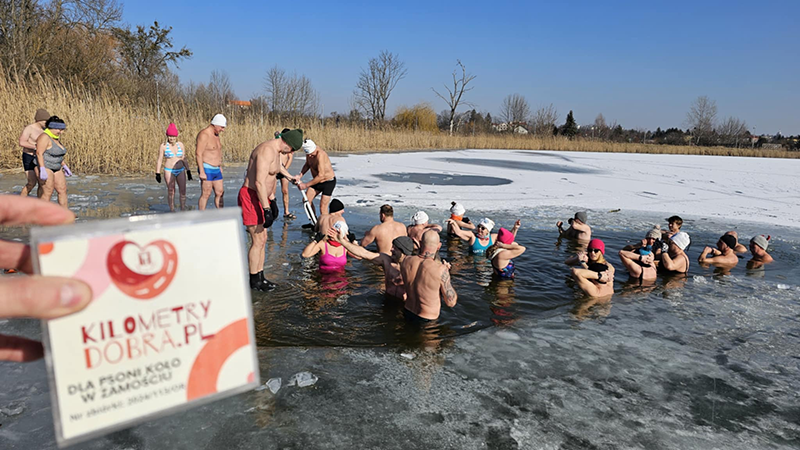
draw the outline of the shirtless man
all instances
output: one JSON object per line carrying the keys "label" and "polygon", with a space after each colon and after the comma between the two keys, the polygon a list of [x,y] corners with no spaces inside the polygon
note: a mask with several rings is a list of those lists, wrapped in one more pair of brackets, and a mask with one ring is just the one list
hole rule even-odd
{"label": "shirtless man", "polygon": [[324,234],[337,222],[341,221],[347,223],[343,216],[344,212],[344,207],[342,202],[336,198],[330,202],[329,212],[318,217],[317,226],[317,231]]}
{"label": "shirtless man", "polygon": [[429,216],[423,211],[419,211],[413,215],[411,219],[412,224],[407,227],[407,235],[419,246],[421,242],[422,235],[429,230],[435,230],[437,233],[442,231],[442,227],[435,224],[429,224]]}
{"label": "shirtless man", "polygon": [[[282,173],[278,173],[276,179],[280,181],[284,210],[284,220],[289,220],[294,219],[297,217],[289,211],[289,182],[290,178],[285,177]],[[293,160],[293,153],[289,153],[287,154],[280,154],[280,162],[282,166],[288,170]],[[282,132],[287,132],[291,130],[285,128]],[[280,133],[276,133],[276,138],[280,137]],[[277,184],[275,192],[277,194]]]}
{"label": "shirtless man", "polygon": [[390,256],[394,238],[407,235],[406,227],[401,223],[395,221],[393,217],[393,210],[392,206],[386,204],[380,207],[380,224],[374,226],[366,233],[360,245],[365,247],[375,241],[379,252]]}
{"label": "shirtless man", "polygon": [[262,291],[268,291],[273,289],[277,286],[264,278],[263,271],[265,256],[265,247],[267,239],[267,229],[271,226],[278,214],[277,205],[274,199],[270,200],[270,195],[274,192],[276,184],[276,174],[281,173],[286,177],[292,177],[280,163],[280,154],[290,153],[300,148],[302,144],[302,130],[291,130],[278,138],[261,143],[251,153],[245,175],[244,182],[238,194],[238,204],[242,209],[243,222],[251,239],[251,244],[248,252],[249,280],[251,289]]}
{"label": "shirtless man", "polygon": [[668,246],[668,251],[661,254],[661,258],[658,267],[661,271],[669,273],[687,273],[689,269],[689,259],[685,252],[691,241],[687,232],[677,232],[670,238],[666,238],[666,243]]}
{"label": "shirtless man", "polygon": [[224,188],[221,167],[222,156],[219,136],[225,130],[227,121],[223,114],[216,114],[210,124],[199,132],[196,138],[196,159],[202,192],[198,204],[198,210],[205,210],[209,198],[213,189],[215,196],[215,208],[223,208],[224,204],[223,198]]}
{"label": "shirtless man", "polygon": [[562,221],[557,222],[557,227],[562,238],[573,239],[584,241],[588,241],[591,240],[592,230],[586,223],[587,219],[587,212],[576,212],[573,219],[569,219],[570,227],[564,231]]}
{"label": "shirtless man", "polygon": [[[303,149],[306,156],[306,161],[302,168],[300,173],[293,178],[301,190],[307,190],[306,193],[313,210],[314,208],[314,199],[320,192],[322,195],[320,201],[320,215],[326,214],[336,182],[336,177],[328,154],[311,140],[309,139],[303,143]],[[300,182],[304,174],[310,169],[313,179],[307,183]]]}
{"label": "shirtless man", "polygon": [[765,264],[773,262],[773,257],[766,252],[769,244],[769,237],[765,237],[764,235],[759,235],[752,238],[749,245],[750,250],[753,257],[747,264],[747,269],[754,269],[759,268]]}
{"label": "shirtless man", "polygon": [[406,290],[407,298],[405,303],[404,314],[407,320],[413,323],[420,323],[429,322],[439,318],[442,300],[449,307],[454,307],[457,302],[457,294],[451,283],[449,270],[451,265],[445,261],[439,262],[434,260],[441,246],[440,238],[438,232],[434,230],[428,230],[422,236],[419,254],[405,258],[401,264],[401,274]]}
{"label": "shirtless man", "polygon": [[343,245],[348,252],[357,257],[371,262],[379,266],[383,267],[385,276],[385,295],[391,299],[397,300],[405,302],[406,298],[406,292],[400,270],[401,265],[406,258],[412,255],[414,247],[413,241],[408,237],[404,235],[397,237],[390,242],[390,253],[386,254],[382,252],[377,253],[371,252],[363,247],[348,241],[347,237],[335,232],[329,232],[329,236],[332,236],[335,240]]}
{"label": "shirtless man", "polygon": [[712,264],[721,268],[732,268],[738,264],[738,258],[733,249],[734,249],[737,243],[735,237],[726,233],[717,241],[717,250],[707,245],[703,250],[698,260],[702,264]]}
{"label": "shirtless man", "polygon": [[20,196],[27,197],[37,184],[39,180],[37,169],[36,142],[37,138],[42,134],[45,127],[45,124],[50,115],[45,109],[38,109],[35,114],[34,122],[24,128],[19,138],[19,144],[22,148],[22,157],[23,167],[26,173],[27,181],[21,192]]}

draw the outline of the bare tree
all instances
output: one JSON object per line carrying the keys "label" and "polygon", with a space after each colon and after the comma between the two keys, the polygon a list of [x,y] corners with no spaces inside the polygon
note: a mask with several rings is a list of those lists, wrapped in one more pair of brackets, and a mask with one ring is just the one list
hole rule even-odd
{"label": "bare tree", "polygon": [[309,79],[304,76],[295,74],[287,75],[285,71],[276,65],[267,72],[264,82],[269,106],[273,113],[292,118],[300,116],[315,115],[318,111],[318,96]]}
{"label": "bare tree", "polygon": [[689,128],[693,131],[696,141],[695,143],[699,145],[703,140],[707,140],[713,134],[717,111],[716,101],[710,99],[706,96],[700,96],[693,102],[687,115],[687,121]]}
{"label": "bare tree", "polygon": [[525,97],[519,94],[513,94],[506,97],[501,105],[500,114],[501,119],[507,123],[520,122],[526,122],[530,115],[530,108]]}
{"label": "bare tree", "polygon": [[403,62],[399,60],[399,56],[385,50],[377,57],[369,60],[368,68],[361,71],[354,93],[355,105],[376,123],[383,123],[385,119],[387,102],[391,93],[401,79],[405,77],[407,71]]}
{"label": "bare tree", "polygon": [[213,70],[210,79],[207,89],[212,105],[217,109],[224,108],[230,100],[235,100],[235,95],[230,78],[226,72],[218,70]]}
{"label": "bare tree", "polygon": [[[434,89],[431,88],[436,95],[446,102],[450,109],[449,118],[449,135],[453,136],[454,118],[455,114],[464,93],[473,89],[472,87],[467,88],[468,83],[472,81],[477,76],[467,74],[465,67],[458,59],[457,64],[461,69],[460,76],[457,69],[452,72],[453,84],[452,90],[446,83],[444,86],[449,96],[446,97]],[[468,106],[473,106],[467,102],[462,102]]]}
{"label": "bare tree", "polygon": [[532,131],[534,135],[543,136],[551,135],[558,119],[558,112],[552,103],[545,107],[540,107],[534,114],[531,120]]}
{"label": "bare tree", "polygon": [[738,147],[740,142],[745,142],[749,134],[749,131],[746,123],[738,118],[733,117],[729,117],[717,126],[716,131],[723,145],[734,146]]}

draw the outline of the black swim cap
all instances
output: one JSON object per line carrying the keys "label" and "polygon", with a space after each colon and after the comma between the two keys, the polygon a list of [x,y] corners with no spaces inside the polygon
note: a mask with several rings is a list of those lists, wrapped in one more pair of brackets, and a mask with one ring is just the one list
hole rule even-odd
{"label": "black swim cap", "polygon": [[329,213],[333,213],[344,210],[344,206],[342,202],[338,199],[334,199],[330,202],[329,207]]}

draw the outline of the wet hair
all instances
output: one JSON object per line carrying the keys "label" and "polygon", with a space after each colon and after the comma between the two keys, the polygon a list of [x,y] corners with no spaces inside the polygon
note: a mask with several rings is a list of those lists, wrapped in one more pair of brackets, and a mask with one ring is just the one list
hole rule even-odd
{"label": "wet hair", "polygon": [[56,123],[65,124],[65,123],[62,119],[57,116],[53,116],[49,117],[45,123],[45,128],[50,128],[51,123]]}
{"label": "wet hair", "polygon": [[667,219],[668,223],[675,223],[680,229],[682,226],[683,222],[682,218],[676,215],[672,216]]}
{"label": "wet hair", "polygon": [[391,205],[385,204],[383,205],[382,205],[380,209],[380,213],[387,217],[393,217],[393,208]]}

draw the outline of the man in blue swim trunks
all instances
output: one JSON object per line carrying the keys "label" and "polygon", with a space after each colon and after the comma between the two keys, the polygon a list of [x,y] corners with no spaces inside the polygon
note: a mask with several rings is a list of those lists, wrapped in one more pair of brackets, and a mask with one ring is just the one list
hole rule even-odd
{"label": "man in blue swim trunks", "polygon": [[224,206],[223,196],[224,188],[221,167],[222,156],[221,151],[220,135],[226,128],[226,118],[221,114],[216,114],[210,124],[199,132],[196,139],[196,159],[198,166],[198,172],[201,183],[202,192],[197,209],[202,210],[206,209],[207,203],[213,189],[215,196],[215,205],[218,209]]}

